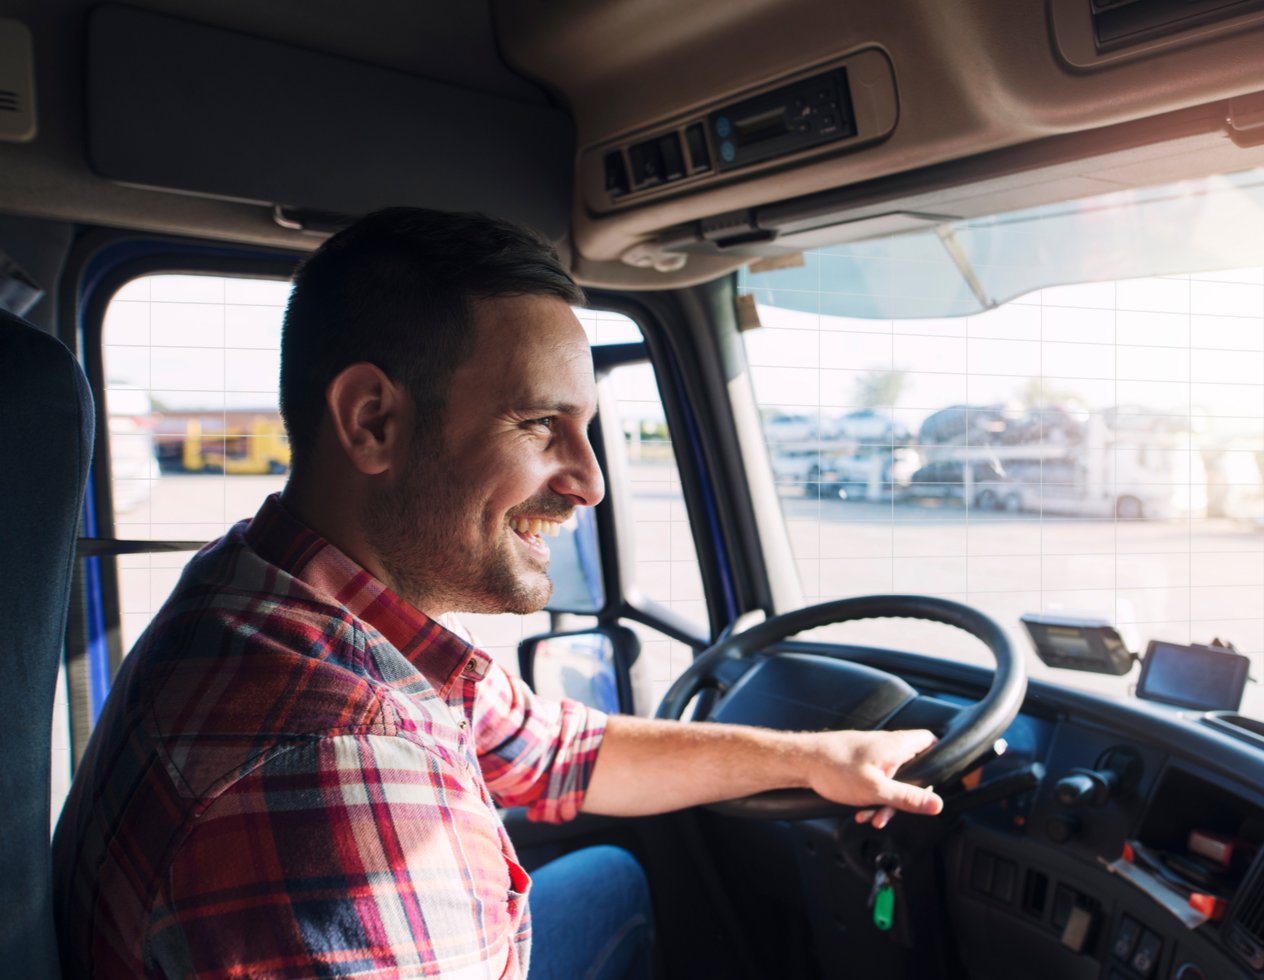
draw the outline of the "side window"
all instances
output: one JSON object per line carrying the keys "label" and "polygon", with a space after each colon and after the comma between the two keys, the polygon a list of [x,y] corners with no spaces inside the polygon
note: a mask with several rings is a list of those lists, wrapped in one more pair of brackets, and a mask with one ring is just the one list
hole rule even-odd
{"label": "side window", "polygon": [[[638,594],[695,625],[698,636],[706,633],[707,614],[697,556],[683,493],[675,452],[652,367],[648,363],[616,367],[609,376],[624,435],[622,450],[626,455],[627,486],[621,489],[630,503],[631,533],[622,535],[634,558],[634,580],[630,584]],[[641,670],[633,673],[638,714],[652,714],[670,684],[692,661],[692,648],[643,624],[628,623],[639,635],[642,645]]]}
{"label": "side window", "polygon": [[[237,521],[252,516],[267,495],[282,488],[290,456],[277,408],[280,326],[290,287],[287,281],[196,275],[150,275],[131,281],[117,292],[106,310],[101,337],[114,515],[115,537],[122,539],[206,542],[222,534]],[[129,650],[172,589],[191,551],[118,556],[119,636],[122,652]]]}
{"label": "side window", "polygon": [[[116,293],[106,311],[101,335],[115,535],[119,539],[206,542],[254,514],[265,497],[283,488],[290,456],[277,406],[281,322],[290,287],[285,281],[203,275],[150,275],[131,281]],[[624,445],[609,449],[626,455],[627,493],[634,522],[628,536],[634,555],[638,592],[701,625],[706,622],[700,577],[661,399],[649,364],[631,364],[614,369],[610,378],[624,434]],[[121,652],[129,651],[172,589],[191,551],[118,556],[118,623]],[[517,672],[517,646],[524,637],[550,630],[549,613],[460,617],[481,645],[509,670]],[[645,687],[660,693],[690,660],[690,648],[636,625],[642,632]],[[634,322],[619,313],[576,310],[593,345],[635,343],[642,337]],[[648,692],[638,700],[647,711],[657,700]]]}

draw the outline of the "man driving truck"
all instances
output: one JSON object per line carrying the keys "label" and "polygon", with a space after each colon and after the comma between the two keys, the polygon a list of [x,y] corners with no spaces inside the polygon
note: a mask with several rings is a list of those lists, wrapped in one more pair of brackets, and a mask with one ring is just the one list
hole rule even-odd
{"label": "man driving truck", "polygon": [[548,539],[573,512],[603,498],[603,479],[586,434],[597,404],[589,345],[571,307],[584,299],[548,244],[520,228],[481,216],[396,208],[368,216],[327,241],[297,272],[282,334],[280,399],[292,451],[292,472],[284,491],[197,555],[117,676],[54,837],[62,959],[69,976],[525,976],[628,976],[647,974],[652,925],[644,876],[628,853],[607,846],[575,852],[527,876],[495,808],[524,805],[533,819],[560,822],[584,812],[635,817],[784,787],[805,787],[861,810],[856,819],[883,826],[897,810],[933,815],[943,806],[933,791],[894,781],[892,773],[934,741],[927,731],[798,733],[605,715],[576,702],[540,699],[472,644],[453,614],[539,611],[550,597]]}

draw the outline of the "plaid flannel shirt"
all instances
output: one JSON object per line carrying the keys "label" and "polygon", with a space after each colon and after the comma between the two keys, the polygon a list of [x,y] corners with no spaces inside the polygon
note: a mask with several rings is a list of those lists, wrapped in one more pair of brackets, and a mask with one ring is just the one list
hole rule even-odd
{"label": "plaid flannel shirt", "polygon": [[579,811],[604,730],[605,716],[574,702],[544,702],[465,640],[422,614],[297,520],[273,496],[255,517],[201,551],[123,666],[76,777],[54,840],[59,930],[66,976],[260,976],[519,977],[526,973],[530,942],[527,878],[494,806],[526,806],[532,819],[563,822]]}

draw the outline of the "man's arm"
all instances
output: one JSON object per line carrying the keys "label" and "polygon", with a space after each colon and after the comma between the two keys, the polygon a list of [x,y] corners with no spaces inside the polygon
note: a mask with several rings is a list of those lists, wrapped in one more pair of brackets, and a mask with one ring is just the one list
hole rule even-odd
{"label": "man's arm", "polygon": [[869,808],[857,816],[883,827],[895,809],[932,815],[942,810],[942,800],[930,790],[895,781],[891,777],[903,763],[932,745],[935,738],[929,731],[788,733],[744,726],[652,720],[620,715],[610,717],[581,809],[587,812],[623,816],[654,814],[780,788],[809,788],[836,802]]}

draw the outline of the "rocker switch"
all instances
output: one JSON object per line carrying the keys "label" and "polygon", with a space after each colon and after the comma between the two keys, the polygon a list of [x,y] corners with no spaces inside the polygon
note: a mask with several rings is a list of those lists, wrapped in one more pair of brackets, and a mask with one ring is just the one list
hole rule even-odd
{"label": "rocker switch", "polygon": [[1124,914],[1121,920],[1112,945],[1112,953],[1120,960],[1127,961],[1131,958],[1142,930],[1140,924],[1134,919]]}
{"label": "rocker switch", "polygon": [[1143,935],[1137,949],[1130,962],[1132,969],[1145,978],[1152,977],[1157,966],[1162,947],[1162,942],[1159,936],[1147,930]]}
{"label": "rocker switch", "polygon": [[1062,945],[1076,953],[1083,952],[1091,940],[1094,926],[1094,916],[1092,912],[1080,906],[1075,906],[1071,910],[1061,935]]}

